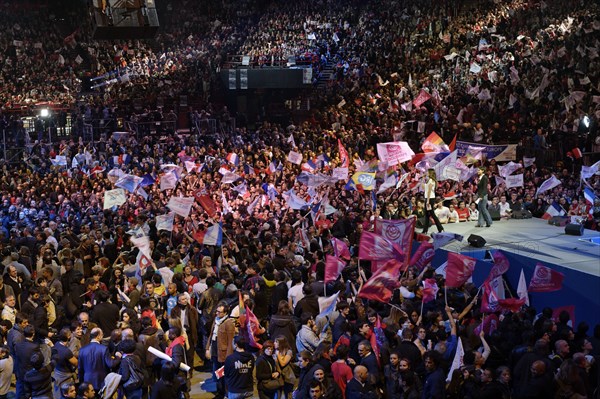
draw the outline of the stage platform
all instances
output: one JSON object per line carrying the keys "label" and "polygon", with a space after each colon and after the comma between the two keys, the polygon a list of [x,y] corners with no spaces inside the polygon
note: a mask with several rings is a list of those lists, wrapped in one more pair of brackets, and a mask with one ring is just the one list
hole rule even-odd
{"label": "stage platform", "polygon": [[[600,237],[600,232],[585,229],[583,236],[565,235],[565,228],[549,225],[544,219],[535,219],[521,220],[503,220],[494,222],[490,228],[475,228],[475,222],[467,222],[444,225],[445,231],[464,235],[463,243],[454,241],[442,248],[446,250],[466,254],[484,249],[500,249],[508,253],[535,259],[543,263],[549,263],[559,265],[580,272],[600,277],[600,245],[589,241],[597,241]],[[482,248],[475,248],[469,245],[467,238],[472,234],[479,235],[487,241],[486,246]],[[435,226],[431,226],[430,231],[435,231]]]}

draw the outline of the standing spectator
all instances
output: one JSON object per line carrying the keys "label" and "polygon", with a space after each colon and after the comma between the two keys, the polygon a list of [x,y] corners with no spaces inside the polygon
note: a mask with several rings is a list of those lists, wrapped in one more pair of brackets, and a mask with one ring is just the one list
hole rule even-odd
{"label": "standing spectator", "polygon": [[254,391],[254,382],[253,373],[255,364],[253,355],[245,351],[247,344],[246,339],[240,336],[236,336],[233,341],[235,351],[227,357],[224,363],[224,378],[228,392],[227,397],[230,399],[241,399],[251,397]]}
{"label": "standing spectator", "polygon": [[101,328],[96,327],[90,332],[91,342],[81,348],[79,355],[78,372],[79,380],[88,382],[92,384],[95,390],[100,390],[104,383],[104,379],[110,370],[115,367],[120,363],[120,353],[117,352],[115,357],[111,356],[107,347],[101,343],[104,336]]}
{"label": "standing spectator", "polygon": [[434,351],[427,351],[422,358],[425,366],[426,374],[422,397],[424,399],[445,399],[445,376],[440,364],[440,355]]}
{"label": "standing spectator", "polygon": [[[206,358],[212,360],[212,365],[213,377],[215,373],[224,363],[226,358],[232,354],[234,349],[232,343],[235,333],[235,320],[229,317],[229,306],[224,302],[220,302],[216,308],[216,315],[210,333],[208,344],[206,351]],[[225,396],[225,388],[220,378],[217,382],[217,396],[221,399]]]}
{"label": "standing spectator", "polygon": [[150,390],[150,399],[154,399],[175,398],[179,397],[180,392],[178,379],[176,377],[178,373],[178,367],[172,362],[165,362],[162,366],[160,374],[160,379],[154,384]]}
{"label": "standing spectator", "polygon": [[380,371],[379,368],[378,361],[369,342],[365,340],[361,342],[358,346],[358,351],[360,355],[361,359],[360,364],[366,367],[368,371],[369,377],[369,381],[373,386],[377,386],[379,382]]}
{"label": "standing spectator", "polygon": [[345,399],[346,391],[346,386],[349,381],[353,378],[352,370],[348,364],[348,346],[342,344],[337,347],[336,355],[337,359],[334,363],[332,363],[331,369],[334,381],[338,386],[341,390],[342,396]]}
{"label": "standing spectator", "polygon": [[300,318],[302,326],[297,336],[296,345],[298,353],[305,350],[312,354],[313,354],[319,344],[327,339],[330,339],[329,327],[326,324],[326,329],[320,332],[316,331],[316,324],[311,314],[305,312]]}
{"label": "standing spectator", "polygon": [[13,367],[14,365],[12,356],[10,356],[9,350],[4,347],[0,347],[0,399],[6,399],[8,393],[11,389],[11,381],[13,373]]}
{"label": "standing spectator", "polygon": [[488,178],[485,172],[485,167],[480,167],[477,172],[479,177],[478,186],[477,184],[478,206],[479,217],[476,227],[483,227],[485,221],[486,227],[490,227],[492,224],[492,220],[487,206],[488,196]]}
{"label": "standing spectator", "polygon": [[68,327],[64,327],[58,334],[58,341],[52,348],[52,362],[54,365],[54,397],[57,398],[60,396],[60,387],[65,383],[75,382],[75,370],[77,370],[78,361],[68,346],[72,333]]}
{"label": "standing spectator", "polygon": [[434,169],[429,169],[425,184],[424,190],[425,194],[425,216],[424,225],[422,233],[427,234],[432,218],[438,230],[438,232],[442,232],[444,230],[441,224],[434,211],[436,200],[435,196],[436,194],[437,184],[436,173]]}
{"label": "standing spectator", "polygon": [[31,370],[32,366],[31,362],[33,353],[41,354],[40,345],[34,341],[35,330],[32,325],[28,325],[23,329],[24,341],[20,342],[15,345],[15,364],[14,366],[16,378],[16,395],[17,399],[21,399],[25,398],[27,394],[25,386],[25,376],[27,372]]}
{"label": "standing spectator", "polygon": [[354,368],[354,377],[347,383],[346,390],[345,399],[377,399],[377,394],[374,387],[369,383],[368,371],[367,368],[361,365],[359,365]]}
{"label": "standing spectator", "polygon": [[52,364],[48,364],[44,367],[44,356],[39,352],[35,352],[31,355],[30,362],[30,366],[33,367],[29,369],[24,376],[25,388],[25,396],[38,399],[53,399],[52,390]]}
{"label": "standing spectator", "polygon": [[276,314],[272,315],[269,325],[269,334],[273,339],[281,336],[285,337],[287,341],[294,350],[296,349],[296,339],[297,331],[296,327],[290,306],[287,300],[281,300],[278,305],[278,309]]}
{"label": "standing spectator", "polygon": [[7,296],[5,301],[1,316],[2,320],[6,320],[10,321],[14,326],[17,312],[16,307],[16,300],[14,296],[15,295],[11,295]]}
{"label": "standing spectator", "polygon": [[105,291],[99,291],[96,296],[97,303],[93,308],[91,320],[99,327],[102,329],[104,336],[109,336],[113,330],[117,328],[117,324],[119,321],[120,315],[118,306],[109,302],[110,294]]}
{"label": "standing spectator", "polygon": [[[123,356],[121,360],[119,372],[122,378],[121,381],[122,386],[127,399],[142,399],[142,394],[143,376],[141,362],[139,358],[133,354],[136,348],[136,343],[132,339],[128,339],[121,342],[120,348],[123,352]],[[139,381],[136,383],[131,382],[130,384],[127,383],[134,379]]]}
{"label": "standing spectator", "polygon": [[274,345],[272,341],[269,340],[264,342],[261,353],[256,360],[256,374],[258,393],[260,399],[272,399],[276,397],[279,389],[271,389],[266,386],[266,382],[270,380],[275,380],[279,378],[280,374],[276,361],[274,358]]}

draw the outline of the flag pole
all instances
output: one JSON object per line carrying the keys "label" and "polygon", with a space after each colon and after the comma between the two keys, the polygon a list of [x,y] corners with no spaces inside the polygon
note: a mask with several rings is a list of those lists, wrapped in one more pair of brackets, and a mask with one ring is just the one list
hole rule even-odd
{"label": "flag pole", "polygon": [[446,307],[448,303],[447,300],[447,285],[444,285],[444,289],[445,301]]}

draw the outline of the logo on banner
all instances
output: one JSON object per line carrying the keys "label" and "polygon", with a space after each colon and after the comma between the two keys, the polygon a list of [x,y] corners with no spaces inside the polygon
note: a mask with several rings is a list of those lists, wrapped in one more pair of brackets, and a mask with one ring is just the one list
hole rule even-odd
{"label": "logo on banner", "polygon": [[397,227],[398,226],[392,225],[386,225],[384,229],[384,233],[386,237],[387,238],[391,240],[396,242],[401,239],[403,233],[404,232]]}
{"label": "logo on banner", "polygon": [[543,267],[538,267],[536,271],[536,279],[538,284],[550,284],[551,282],[551,274],[547,268]]}
{"label": "logo on banner", "polygon": [[366,174],[362,174],[358,176],[358,183],[364,186],[368,186],[372,185],[373,179],[374,178],[370,175]]}

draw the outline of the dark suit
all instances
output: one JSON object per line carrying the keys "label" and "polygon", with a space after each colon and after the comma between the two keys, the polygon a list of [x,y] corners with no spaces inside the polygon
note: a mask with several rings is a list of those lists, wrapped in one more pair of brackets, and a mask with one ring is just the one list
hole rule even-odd
{"label": "dark suit", "polygon": [[363,357],[360,364],[366,367],[368,371],[369,375],[369,382],[374,385],[378,383],[380,375],[379,367],[376,356],[375,356],[374,352],[370,352],[370,354],[365,357]]}
{"label": "dark suit", "polygon": [[25,339],[24,341],[20,342],[15,345],[14,370],[16,377],[16,395],[17,399],[21,399],[26,397],[25,381],[24,380],[25,375],[29,370],[33,369],[30,360],[33,353],[37,352],[41,353],[39,344],[33,342]]}
{"label": "dark suit", "polygon": [[97,390],[101,389],[104,384],[104,379],[108,373],[113,367],[117,366],[120,362],[119,358],[112,358],[107,347],[97,342],[93,341],[91,343],[81,348],[79,354],[79,361],[78,368],[79,380],[91,383],[96,391]]}
{"label": "dark suit", "polygon": [[119,307],[111,303],[105,302],[103,303],[98,303],[94,308],[91,316],[91,320],[99,326],[102,330],[105,337],[110,337],[113,330],[117,328],[117,324],[119,320]]}
{"label": "dark suit", "polygon": [[377,395],[372,385],[367,382],[363,386],[356,378],[352,378],[347,384],[346,388],[345,397],[347,399],[376,399]]}
{"label": "dark suit", "polygon": [[46,307],[40,304],[35,310],[33,315],[33,319],[32,323],[35,328],[36,338],[39,342],[43,341],[44,339],[48,337],[48,316]]}
{"label": "dark suit", "polygon": [[11,355],[16,360],[16,344],[24,341],[25,339],[22,328],[18,325],[15,325],[12,329],[8,331],[7,338],[7,345]]}

